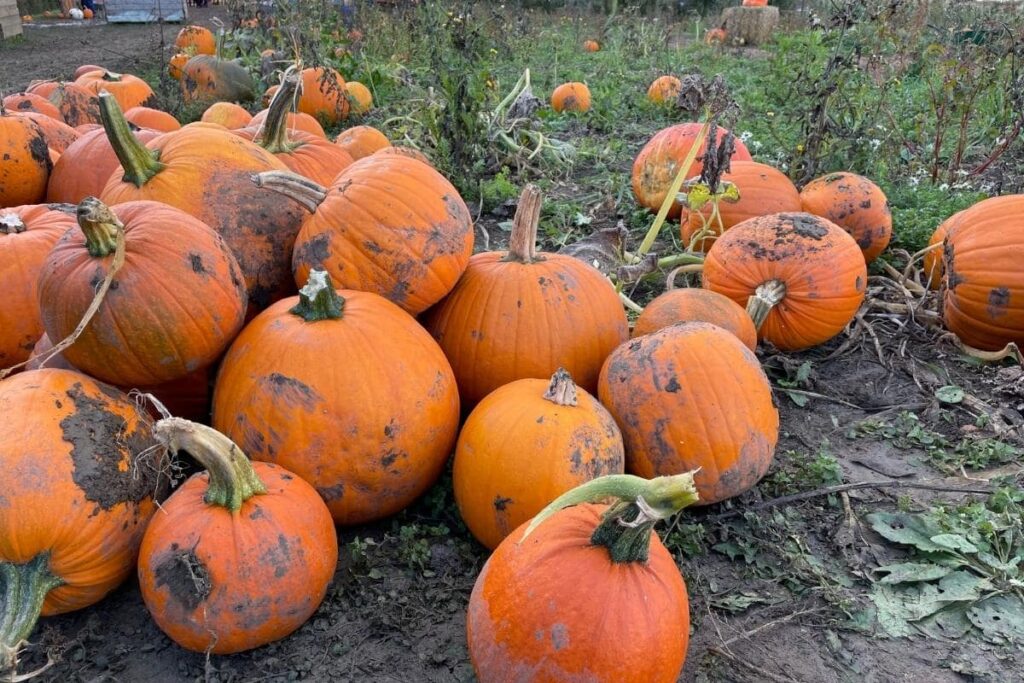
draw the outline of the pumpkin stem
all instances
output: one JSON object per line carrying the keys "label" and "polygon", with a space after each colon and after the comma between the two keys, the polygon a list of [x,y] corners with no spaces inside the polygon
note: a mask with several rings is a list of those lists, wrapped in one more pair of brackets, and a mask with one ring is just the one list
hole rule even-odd
{"label": "pumpkin stem", "polygon": [[238,446],[226,436],[210,427],[181,418],[171,417],[158,420],[153,428],[154,437],[170,452],[186,451],[208,471],[209,483],[204,499],[207,504],[226,508],[233,512],[238,511],[246,500],[254,496],[266,493],[267,489],[256,473],[250,461]]}
{"label": "pumpkin stem", "polygon": [[0,673],[13,672],[17,664],[18,654],[23,643],[31,633],[40,615],[45,598],[51,590],[63,584],[63,580],[53,574],[49,567],[49,554],[44,551],[25,564],[0,562]]}
{"label": "pumpkin stem", "polygon": [[523,263],[530,263],[537,260],[536,241],[543,195],[537,185],[529,184],[522,189],[514,218],[510,239],[508,254],[504,260],[509,261],[515,261]]}
{"label": "pumpkin stem", "polygon": [[545,507],[530,523],[519,542],[523,542],[535,528],[564,507],[615,497],[619,502],[608,509],[591,537],[591,544],[606,546],[614,563],[645,562],[648,554],[650,535],[654,524],[697,502],[699,498],[693,479],[696,471],[676,475],[645,479],[631,475],[607,475],[590,481],[564,494]]}
{"label": "pumpkin stem", "polygon": [[26,231],[27,227],[22,219],[16,214],[12,212],[0,214],[0,234],[18,234]]}
{"label": "pumpkin stem", "polygon": [[102,80],[108,82],[121,82],[123,74],[115,72],[105,70],[103,73]]}
{"label": "pumpkin stem", "polygon": [[150,150],[135,137],[116,100],[110,93],[104,91],[99,94],[99,104],[102,123],[112,147],[125,172],[123,180],[131,183],[140,188],[167,166],[159,161],[159,151]]}
{"label": "pumpkin stem", "polygon": [[787,291],[786,284],[780,280],[773,279],[758,286],[754,294],[748,299],[746,310],[754,322],[755,328],[759,330],[773,307],[783,300]]}
{"label": "pumpkin stem", "polygon": [[288,141],[287,119],[292,107],[292,103],[301,83],[301,78],[294,65],[284,73],[278,90],[270,102],[260,141],[261,146],[272,154],[277,154],[289,152],[296,147]]}
{"label": "pumpkin stem", "polygon": [[100,258],[105,257],[116,251],[119,234],[124,231],[124,225],[117,217],[112,210],[95,197],[87,197],[77,206],[76,215],[79,226],[86,238],[86,247],[90,256]]}
{"label": "pumpkin stem", "polygon": [[548,388],[542,397],[560,406],[577,406],[577,394],[576,387],[569,372],[563,368],[559,368],[552,377]]}
{"label": "pumpkin stem", "polygon": [[328,189],[300,175],[285,171],[267,171],[251,176],[252,181],[258,186],[277,192],[295,201],[312,214],[326,198]]}
{"label": "pumpkin stem", "polygon": [[289,311],[302,318],[307,322],[314,322],[331,319],[338,319],[342,318],[345,301],[337,292],[327,272],[323,270],[315,269],[310,272],[306,285],[299,292],[299,303]]}

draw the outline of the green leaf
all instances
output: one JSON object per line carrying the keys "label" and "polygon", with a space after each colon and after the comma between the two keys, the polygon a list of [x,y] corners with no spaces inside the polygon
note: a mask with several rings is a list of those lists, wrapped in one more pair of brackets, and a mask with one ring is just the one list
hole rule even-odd
{"label": "green leaf", "polygon": [[879,581],[884,584],[895,584],[917,582],[927,582],[942,578],[952,572],[952,568],[929,563],[901,563],[876,568],[876,572],[888,573]]}
{"label": "green leaf", "polygon": [[804,394],[789,391],[785,391],[786,394],[794,404],[800,407],[806,406],[809,401],[809,397]]}
{"label": "green leaf", "polygon": [[744,611],[754,604],[761,603],[768,603],[769,600],[755,593],[733,593],[720,598],[714,598],[710,600],[710,605],[717,609],[734,613],[738,613]]}
{"label": "green leaf", "polygon": [[738,186],[729,181],[721,181],[720,185],[722,188],[721,192],[716,196],[720,201],[724,201],[728,203],[737,203],[740,199],[740,192]]}
{"label": "green leaf", "polygon": [[698,211],[706,205],[712,199],[712,194],[710,189],[706,183],[697,183],[688,188],[685,196],[689,208],[693,211]]}
{"label": "green leaf", "polygon": [[804,383],[809,379],[812,367],[811,361],[806,361],[801,364],[796,373],[795,377],[795,381],[799,383]]}
{"label": "green leaf", "polygon": [[976,604],[967,610],[967,617],[974,626],[981,630],[985,638],[993,642],[1002,643],[1007,641],[1024,639],[1024,602],[1018,595],[1004,594],[987,599]]}
{"label": "green leaf", "polygon": [[935,395],[937,399],[941,402],[949,404],[958,404],[962,402],[965,396],[964,392],[961,388],[954,385],[945,385],[936,390]]}
{"label": "green leaf", "polygon": [[941,534],[941,529],[934,523],[919,515],[904,513],[871,513],[865,517],[871,525],[872,529],[888,540],[897,543],[913,546],[925,552],[946,552],[947,548],[932,542],[931,537]]}
{"label": "green leaf", "polygon": [[954,534],[940,534],[931,537],[931,542],[944,548],[965,553],[974,553],[978,552],[978,548],[962,536]]}

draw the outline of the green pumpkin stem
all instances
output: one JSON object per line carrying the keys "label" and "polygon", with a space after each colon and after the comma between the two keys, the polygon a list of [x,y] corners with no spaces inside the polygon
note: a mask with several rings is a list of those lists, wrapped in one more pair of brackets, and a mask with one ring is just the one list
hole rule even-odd
{"label": "green pumpkin stem", "polygon": [[285,171],[267,171],[252,175],[250,180],[259,187],[265,188],[283,195],[293,200],[312,214],[326,198],[328,189],[300,175]]}
{"label": "green pumpkin stem", "polygon": [[159,152],[149,149],[134,136],[130,126],[114,97],[105,91],[99,94],[99,104],[102,123],[112,147],[124,171],[123,181],[131,183],[140,188],[167,166],[159,160]]}
{"label": "green pumpkin stem", "polygon": [[645,479],[631,475],[609,475],[592,480],[564,494],[551,503],[534,518],[519,541],[521,543],[541,524],[558,511],[569,506],[612,498],[619,500],[607,510],[591,537],[591,544],[607,547],[613,563],[647,562],[651,533],[656,523],[697,502],[699,498],[694,482],[695,471],[677,475]]}
{"label": "green pumpkin stem", "polygon": [[782,301],[785,297],[787,289],[786,284],[779,280],[771,280],[758,286],[754,295],[748,298],[746,309],[754,323],[755,328],[759,331],[772,308]]}
{"label": "green pumpkin stem", "polygon": [[0,562],[0,674],[14,674],[18,661],[18,654],[23,644],[31,633],[40,615],[46,595],[53,589],[63,584],[63,580],[53,574],[49,566],[49,554],[44,552],[23,564]]}
{"label": "green pumpkin stem", "polygon": [[171,417],[159,420],[153,427],[154,436],[171,454],[181,451],[187,452],[208,471],[209,483],[204,499],[208,505],[223,507],[236,513],[245,501],[254,496],[266,493],[266,487],[255,471],[250,461],[238,446],[226,436],[210,427],[180,418]]}
{"label": "green pumpkin stem", "polygon": [[300,317],[307,322],[315,322],[325,320],[333,320],[342,318],[345,301],[337,292],[327,272],[323,270],[314,269],[310,273],[306,284],[299,292],[299,302],[289,312]]}
{"label": "green pumpkin stem", "polygon": [[576,406],[578,402],[577,395],[577,388],[569,372],[563,368],[559,368],[553,375],[543,398],[560,406]]}
{"label": "green pumpkin stem", "polygon": [[296,146],[288,141],[288,116],[291,111],[294,99],[301,83],[301,78],[294,64],[282,76],[280,86],[269,105],[260,140],[261,146],[271,153],[276,154],[290,152]]}
{"label": "green pumpkin stem", "polygon": [[90,256],[101,258],[116,252],[119,235],[123,233],[124,227],[112,210],[95,197],[87,197],[77,206],[76,215],[79,226],[86,238],[86,247]]}
{"label": "green pumpkin stem", "polygon": [[542,195],[540,190],[536,185],[528,184],[522,190],[514,217],[510,240],[508,253],[505,260],[526,263],[531,263],[539,259],[536,249],[537,236],[542,202]]}

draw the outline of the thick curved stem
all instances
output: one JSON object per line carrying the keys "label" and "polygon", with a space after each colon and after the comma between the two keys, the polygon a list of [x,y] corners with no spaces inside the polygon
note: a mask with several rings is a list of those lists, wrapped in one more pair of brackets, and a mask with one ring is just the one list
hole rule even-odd
{"label": "thick curved stem", "polygon": [[326,198],[328,189],[300,175],[285,171],[267,171],[251,176],[252,181],[258,186],[281,194],[295,201],[312,214]]}
{"label": "thick curved stem", "polygon": [[55,588],[64,582],[49,570],[49,553],[41,553],[25,564],[0,563],[0,673],[13,672],[21,645],[31,633],[40,615],[46,595]]}
{"label": "thick curved stem", "polygon": [[10,235],[11,234],[18,234],[26,231],[27,227],[22,219],[16,214],[11,212],[0,214],[0,234]]}
{"label": "thick curved stem", "polygon": [[548,388],[543,396],[543,398],[560,406],[575,406],[578,404],[576,386],[569,372],[563,368],[559,368],[553,375]]}
{"label": "thick curved stem", "polygon": [[255,495],[266,493],[266,487],[254,470],[252,464],[239,447],[227,437],[210,427],[180,418],[171,417],[159,420],[153,427],[154,437],[171,452],[186,451],[208,471],[209,483],[204,499],[207,504],[223,507],[234,512],[239,510],[244,502]]}
{"label": "thick curved stem", "polygon": [[337,292],[327,272],[315,269],[311,271],[306,284],[299,292],[299,303],[289,312],[302,318],[307,322],[314,322],[342,318],[345,301]]}
{"label": "thick curved stem", "polygon": [[122,180],[133,184],[140,188],[167,166],[159,160],[159,152],[150,150],[135,137],[115,98],[107,92],[100,92],[99,103],[102,123],[112,147],[125,172]]}
{"label": "thick curved stem", "polygon": [[116,251],[119,234],[123,233],[124,227],[112,210],[95,197],[86,197],[77,208],[76,215],[79,226],[86,237],[86,247],[89,254],[94,257],[105,257]]}
{"label": "thick curved stem", "polygon": [[289,142],[287,129],[288,115],[291,111],[293,102],[301,83],[301,77],[293,64],[284,74],[279,88],[270,102],[260,141],[260,145],[273,154],[290,152],[295,147]]}
{"label": "thick curved stem", "polygon": [[756,329],[760,329],[771,310],[786,297],[786,284],[780,280],[770,280],[757,287],[753,296],[749,297],[746,308],[747,312],[753,321]]}
{"label": "thick curved stem", "polygon": [[530,263],[537,260],[536,244],[542,200],[541,190],[535,185],[529,184],[524,187],[520,196],[513,222],[508,253],[506,260],[524,263]]}

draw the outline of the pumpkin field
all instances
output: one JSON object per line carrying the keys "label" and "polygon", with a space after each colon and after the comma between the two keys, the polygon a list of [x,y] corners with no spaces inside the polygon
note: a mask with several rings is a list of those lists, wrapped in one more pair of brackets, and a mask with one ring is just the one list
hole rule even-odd
{"label": "pumpkin field", "polygon": [[0,682],[350,681],[419,683],[1024,682],[1024,6],[992,0],[693,0],[671,3],[230,0],[189,9],[186,23],[108,24],[103,10],[62,12],[57,0],[18,0],[24,34],[0,45]]}

